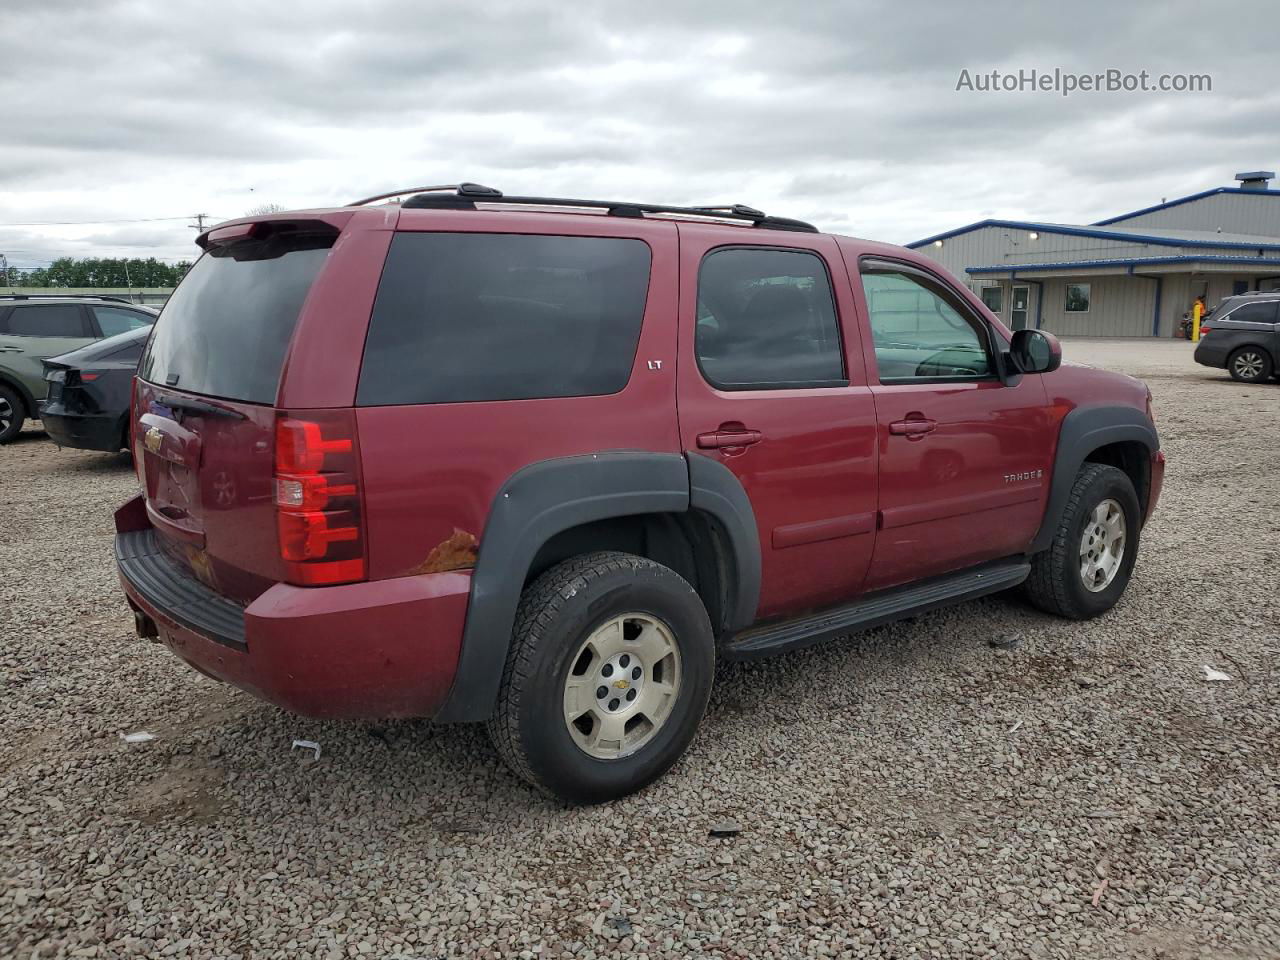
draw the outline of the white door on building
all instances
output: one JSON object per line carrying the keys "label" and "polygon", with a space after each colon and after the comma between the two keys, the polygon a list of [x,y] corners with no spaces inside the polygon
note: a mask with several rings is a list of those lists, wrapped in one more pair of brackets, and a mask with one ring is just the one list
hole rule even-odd
{"label": "white door on building", "polygon": [[1011,298],[1010,325],[1013,330],[1025,329],[1028,325],[1029,303],[1029,286],[1021,285],[1016,285],[1011,288]]}

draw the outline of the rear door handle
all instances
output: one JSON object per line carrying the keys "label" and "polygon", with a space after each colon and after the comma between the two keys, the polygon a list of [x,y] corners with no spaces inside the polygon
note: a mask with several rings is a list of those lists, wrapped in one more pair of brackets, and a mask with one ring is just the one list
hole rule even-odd
{"label": "rear door handle", "polygon": [[743,429],[730,431],[721,429],[713,432],[702,433],[697,436],[697,446],[702,449],[712,449],[747,446],[758,442],[764,437],[760,431]]}
{"label": "rear door handle", "polygon": [[889,425],[890,433],[894,435],[904,435],[910,438],[918,439],[935,430],[937,425],[936,421],[921,417],[913,417],[904,420],[893,422]]}

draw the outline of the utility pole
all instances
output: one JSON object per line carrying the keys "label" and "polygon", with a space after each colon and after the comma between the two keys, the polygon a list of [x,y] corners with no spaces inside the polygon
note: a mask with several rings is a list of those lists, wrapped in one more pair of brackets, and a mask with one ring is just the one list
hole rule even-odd
{"label": "utility pole", "polygon": [[198,233],[204,233],[204,221],[210,217],[207,213],[199,213],[192,216],[196,222],[188,225],[190,227],[196,229]]}

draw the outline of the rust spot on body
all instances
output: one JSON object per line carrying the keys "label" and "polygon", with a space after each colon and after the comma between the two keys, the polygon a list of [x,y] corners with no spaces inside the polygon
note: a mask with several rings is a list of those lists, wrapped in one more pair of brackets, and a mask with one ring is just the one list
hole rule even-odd
{"label": "rust spot on body", "polygon": [[455,528],[452,535],[433,548],[423,562],[408,571],[409,575],[426,574],[473,568],[476,561],[478,542],[475,536],[468,532]]}

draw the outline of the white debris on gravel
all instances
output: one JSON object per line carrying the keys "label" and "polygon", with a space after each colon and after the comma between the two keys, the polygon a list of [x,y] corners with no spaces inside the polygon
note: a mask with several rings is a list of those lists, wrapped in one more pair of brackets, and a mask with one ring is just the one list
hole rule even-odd
{"label": "white debris on gravel", "polygon": [[307,740],[296,739],[292,741],[291,751],[300,749],[306,751],[312,751],[311,761],[317,761],[320,759],[322,750],[321,746],[318,742]]}
{"label": "white debris on gravel", "polygon": [[[706,724],[684,761],[649,790],[602,808],[564,809],[531,792],[499,765],[480,729],[411,723],[369,725],[307,722],[327,762],[289,762],[298,719],[199,677],[160,646],[136,639],[113,572],[111,510],[135,489],[127,459],[57,449],[33,429],[0,455],[0,957],[489,958],[879,957],[1246,958],[1273,956],[1280,939],[1280,592],[1280,477],[1275,469],[1280,385],[1246,387],[1191,363],[1185,342],[1067,343],[1066,355],[1140,374],[1148,371],[1170,468],[1160,509],[1144,536],[1134,583],[1119,609],[1090,624],[1053,620],[1005,598],[987,599],[773,661],[721,667]],[[165,734],[142,749],[121,749],[117,734],[150,726]],[[1228,660],[1237,683],[1204,683],[1199,664]],[[730,841],[707,835],[728,814],[749,827]],[[1017,635],[1015,646],[992,649],[988,639]]]}

